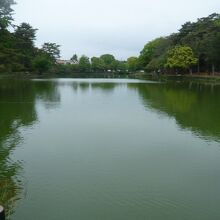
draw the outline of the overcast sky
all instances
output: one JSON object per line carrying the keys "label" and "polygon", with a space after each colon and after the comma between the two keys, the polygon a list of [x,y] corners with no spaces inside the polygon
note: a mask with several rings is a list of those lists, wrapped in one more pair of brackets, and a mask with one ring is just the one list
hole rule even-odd
{"label": "overcast sky", "polygon": [[33,27],[38,28],[36,45],[40,46],[45,42],[54,42],[62,45],[61,50],[62,58],[69,59],[75,53],[80,55],[84,54],[90,56],[98,56],[105,53],[110,53],[119,59],[125,59],[130,56],[137,56],[145,43],[157,37],[164,36],[177,31],[185,21],[195,21],[198,17],[203,17],[215,12],[220,13],[220,0],[134,0],[16,0],[17,4],[14,8],[15,10],[15,19],[16,23],[20,23],[24,21],[30,23]]}

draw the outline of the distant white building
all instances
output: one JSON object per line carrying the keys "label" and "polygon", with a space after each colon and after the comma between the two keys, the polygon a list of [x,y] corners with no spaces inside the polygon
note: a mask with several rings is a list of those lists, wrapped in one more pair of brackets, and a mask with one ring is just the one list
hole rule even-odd
{"label": "distant white building", "polygon": [[71,60],[63,60],[59,59],[55,61],[58,63],[56,64],[64,64],[62,65],[71,64],[76,64],[78,63]]}

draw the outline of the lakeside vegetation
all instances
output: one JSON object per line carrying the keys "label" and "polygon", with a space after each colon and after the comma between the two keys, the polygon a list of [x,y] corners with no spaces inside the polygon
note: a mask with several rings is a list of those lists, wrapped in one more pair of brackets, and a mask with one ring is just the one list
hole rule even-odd
{"label": "lakeside vegetation", "polygon": [[79,77],[119,77],[139,72],[152,73],[156,75],[177,75],[181,74],[208,75],[217,75],[220,71],[220,15],[215,13],[203,18],[198,19],[196,22],[186,22],[178,32],[165,37],[160,37],[151,41],[146,44],[138,57],[130,57],[126,60],[122,61],[118,60],[111,54],[105,54],[98,57],[94,57],[90,58],[84,55],[79,58],[75,53],[68,62],[60,62],[60,44],[45,42],[40,49],[35,46],[36,34],[37,30],[27,23],[23,23],[17,26],[13,22],[13,11],[12,7],[15,3],[14,0],[0,0],[0,74],[23,73],[30,75],[43,75],[48,74],[60,76]]}

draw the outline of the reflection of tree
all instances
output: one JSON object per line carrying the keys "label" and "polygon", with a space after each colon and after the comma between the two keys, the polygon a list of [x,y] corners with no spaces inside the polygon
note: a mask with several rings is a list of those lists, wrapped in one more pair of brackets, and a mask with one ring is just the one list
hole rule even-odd
{"label": "reflection of tree", "polygon": [[88,92],[90,87],[90,84],[87,82],[71,82],[73,83],[69,83],[65,84],[71,86],[75,93],[76,92],[78,91],[83,92]]}
{"label": "reflection of tree", "polygon": [[19,142],[19,135],[14,135],[16,136],[12,138],[11,137],[9,141],[0,143],[0,202],[5,206],[7,213],[8,217],[13,212],[13,208],[15,203],[20,197],[22,186],[21,182],[18,176],[18,172],[19,172],[21,168],[21,164],[19,162],[15,162],[11,161],[10,156],[10,154]]}
{"label": "reflection of tree", "polygon": [[35,83],[36,82],[28,81],[4,80],[0,80],[0,201],[6,208],[7,213],[8,217],[12,212],[16,201],[22,196],[22,182],[19,175],[22,170],[22,164],[19,162],[11,160],[11,153],[15,148],[23,140],[19,133],[19,128],[23,126],[30,126],[37,122],[37,115],[35,107],[36,100],[40,99],[48,102],[53,101],[59,101],[59,93],[57,92],[57,88],[55,84],[51,82],[44,83],[40,86]]}
{"label": "reflection of tree", "polygon": [[207,137],[212,138],[219,140],[220,138],[220,119],[219,114],[220,104],[219,100],[220,92],[220,86],[207,85],[203,84],[195,83],[169,83],[165,84],[145,84],[136,86],[134,85],[129,85],[130,88],[134,88],[138,91],[144,102],[146,106],[157,110],[161,114],[166,114],[170,116],[175,118],[178,124],[183,128],[190,129],[194,132]]}
{"label": "reflection of tree", "polygon": [[101,82],[99,83],[95,82],[91,82],[87,81],[89,82],[76,82],[72,83],[72,87],[75,92],[78,91],[85,92],[89,92],[87,91],[91,88],[93,90],[101,90],[102,92],[106,92],[108,93],[113,91],[115,87],[119,85],[120,84],[112,83]]}
{"label": "reflection of tree", "polygon": [[36,119],[36,114],[34,104],[34,95],[30,85],[26,82],[21,82],[19,83],[15,81],[1,80],[0,83],[0,142],[0,201],[5,206],[9,215],[13,209],[14,203],[19,197],[21,190],[21,186],[18,179],[18,173],[21,168],[19,162],[14,162],[10,159],[10,155],[13,150],[19,143],[21,138],[18,132],[18,128],[21,126],[27,126],[33,123]]}
{"label": "reflection of tree", "polygon": [[48,109],[57,107],[60,102],[60,95],[58,89],[57,82],[53,81],[34,81],[33,84],[34,93],[35,93],[36,100],[40,100],[44,105]]}
{"label": "reflection of tree", "polygon": [[80,88],[80,90],[85,92],[88,91],[89,87],[89,83],[85,83],[81,82],[82,83],[77,83],[78,88]]}
{"label": "reflection of tree", "polygon": [[101,90],[103,92],[108,92],[106,93],[113,92],[115,88],[115,87],[119,85],[120,84],[112,83],[91,83],[91,88],[94,90]]}

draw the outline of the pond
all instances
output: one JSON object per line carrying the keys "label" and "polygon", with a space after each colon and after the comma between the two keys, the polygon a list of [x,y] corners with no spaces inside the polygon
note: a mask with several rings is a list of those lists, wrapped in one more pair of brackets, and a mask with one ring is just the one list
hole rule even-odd
{"label": "pond", "polygon": [[191,82],[176,81],[164,83],[149,81],[122,79],[55,79],[17,80],[1,79],[0,84],[0,203],[6,207],[8,219],[17,220],[37,220],[42,219],[52,220],[69,219],[86,220],[191,220],[220,220],[220,89],[219,85]]}

